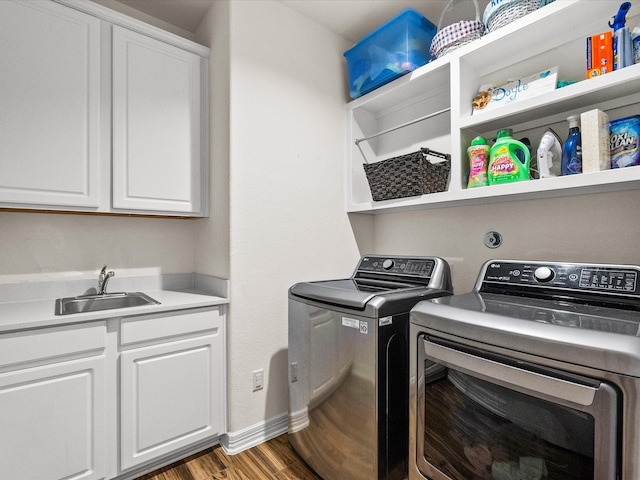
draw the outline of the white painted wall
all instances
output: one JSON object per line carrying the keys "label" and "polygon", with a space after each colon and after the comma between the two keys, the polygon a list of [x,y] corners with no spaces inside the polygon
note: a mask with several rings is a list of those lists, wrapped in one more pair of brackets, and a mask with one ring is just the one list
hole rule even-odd
{"label": "white painted wall", "polygon": [[193,41],[195,40],[195,34],[177,26],[154,17],[134,8],[124,4],[117,0],[90,0],[92,1],[106,7],[123,14],[137,19],[177,35]]}
{"label": "white painted wall", "polygon": [[[250,0],[245,1],[217,2],[197,32],[197,37],[212,47],[212,149],[224,157],[228,149],[228,171],[214,158],[214,169],[228,178],[229,231],[228,250],[231,298],[228,326],[228,426],[231,433],[262,423],[288,411],[287,361],[287,290],[294,282],[350,275],[360,254],[349,218],[344,209],[345,81],[342,53],[350,46],[346,41],[274,0]],[[220,226],[213,218],[199,233],[197,253],[199,272],[213,274],[224,269],[225,248],[213,241]],[[217,118],[216,104],[222,105],[228,96],[230,107],[225,139],[216,125],[224,130],[224,118]],[[265,369],[265,389],[252,393],[252,370]],[[355,219],[356,230],[371,231],[372,219]],[[214,71],[228,68],[228,79]],[[230,26],[220,25],[220,16],[227,17]],[[216,146],[216,142],[228,143],[228,148]],[[212,212],[218,207],[213,199]]]}
{"label": "white painted wall", "polygon": [[[484,261],[494,258],[513,259],[640,264],[640,224],[637,220],[640,191],[632,191],[534,200],[380,215],[375,217],[374,234],[376,251],[412,255],[436,255],[444,257],[451,263],[454,291],[460,293],[470,291]],[[495,249],[488,249],[483,242],[485,233],[491,230],[497,231],[503,235],[503,244]]]}
{"label": "white painted wall", "polygon": [[32,275],[33,281],[38,280],[37,274],[48,274],[49,279],[57,278],[55,273],[97,271],[95,275],[105,263],[117,274],[124,269],[150,269],[158,273],[190,273],[194,271],[195,220],[164,219],[58,214],[45,214],[21,212],[0,212],[0,275]]}
{"label": "white painted wall", "polygon": [[230,217],[229,197],[230,185],[230,114],[231,110],[230,99],[230,64],[231,60],[230,39],[230,6],[228,1],[215,1],[196,32],[197,41],[211,48],[209,63],[209,98],[210,180],[209,184],[210,206],[210,218],[198,220],[196,238],[196,272],[230,279],[229,227]]}

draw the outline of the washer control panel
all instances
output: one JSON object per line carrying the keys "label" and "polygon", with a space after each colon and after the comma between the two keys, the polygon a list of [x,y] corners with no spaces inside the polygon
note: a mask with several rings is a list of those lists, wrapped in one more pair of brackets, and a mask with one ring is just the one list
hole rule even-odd
{"label": "washer control panel", "polygon": [[598,264],[576,264],[562,263],[526,262],[493,260],[486,263],[484,270],[481,274],[481,284],[501,284],[508,286],[518,286],[526,288],[534,288],[545,287],[597,293],[601,292],[629,294],[640,294],[638,290],[638,277],[640,273],[640,266],[621,266]]}
{"label": "washer control panel", "polygon": [[360,272],[383,274],[390,274],[394,275],[427,278],[431,277],[434,269],[435,263],[434,259],[424,258],[392,257],[371,256],[366,256],[361,259],[357,269]]}

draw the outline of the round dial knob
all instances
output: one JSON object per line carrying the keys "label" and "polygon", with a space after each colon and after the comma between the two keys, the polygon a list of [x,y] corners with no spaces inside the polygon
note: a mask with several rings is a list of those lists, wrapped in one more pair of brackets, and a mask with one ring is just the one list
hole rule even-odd
{"label": "round dial knob", "polygon": [[383,262],[383,266],[382,264],[384,270],[390,270],[394,265],[394,261],[391,259],[387,259]]}
{"label": "round dial knob", "polygon": [[554,278],[555,274],[553,270],[547,267],[538,267],[534,272],[534,276],[537,281],[542,282],[548,282],[552,280]]}

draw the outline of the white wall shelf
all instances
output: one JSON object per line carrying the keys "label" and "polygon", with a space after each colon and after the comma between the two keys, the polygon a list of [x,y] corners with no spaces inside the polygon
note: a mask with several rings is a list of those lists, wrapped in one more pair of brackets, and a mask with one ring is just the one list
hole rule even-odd
{"label": "white wall shelf", "polygon": [[640,90],[638,82],[640,78],[640,63],[587,81],[583,81],[561,88],[540,97],[535,97],[487,112],[481,112],[460,118],[460,129],[480,127],[483,131],[495,129],[506,121],[518,124],[528,120],[533,117],[538,118],[550,117],[577,109],[587,110],[591,106],[611,103],[620,104],[638,103],[640,96]]}
{"label": "white wall shelf", "polygon": [[[477,134],[491,140],[500,128],[513,128],[515,138],[529,137],[534,153],[545,130],[550,126],[564,139],[568,131],[567,116],[597,108],[604,111],[613,119],[640,113],[640,65],[635,65],[593,79],[585,80],[586,63],[585,52],[586,37],[608,30],[607,20],[616,13],[610,2],[599,0],[558,0],[510,24],[348,104],[347,189],[347,212],[377,213],[572,195],[639,188],[640,184],[640,168],[631,168],[467,189],[468,161],[466,149]],[[448,189],[440,193],[385,201],[373,202],[362,166],[364,160],[354,140],[403,124],[447,108],[450,112],[359,144],[369,162],[379,161],[426,147],[451,154],[451,173]],[[559,66],[559,79],[578,81],[573,84],[493,110],[473,113],[471,103],[481,86],[487,84],[502,85],[512,78],[520,78],[555,65]],[[640,17],[640,7],[634,6],[627,18],[629,25],[636,25]]]}

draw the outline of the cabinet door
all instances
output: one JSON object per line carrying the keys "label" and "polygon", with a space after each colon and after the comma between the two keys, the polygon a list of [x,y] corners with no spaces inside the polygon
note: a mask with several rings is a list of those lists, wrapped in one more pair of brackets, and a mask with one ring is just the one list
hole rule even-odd
{"label": "cabinet door", "polygon": [[45,479],[86,480],[105,478],[105,455],[104,356],[70,361],[54,365],[31,368],[0,374],[0,478],[16,480],[41,480]]}
{"label": "cabinet door", "polygon": [[202,174],[201,112],[203,106],[201,91],[201,57],[173,46],[114,25],[113,30],[113,207],[119,209],[196,213],[201,211]]}
{"label": "cabinet door", "polygon": [[26,204],[37,207],[56,206],[99,207],[100,105],[100,20],[70,8],[51,2],[28,0],[6,0],[0,2],[0,68],[2,74],[0,93],[0,206],[19,206]]}
{"label": "cabinet door", "polygon": [[197,442],[220,434],[224,424],[220,407],[223,401],[223,353],[222,332],[215,334],[127,351],[121,354],[121,465],[124,470],[173,452]]}

